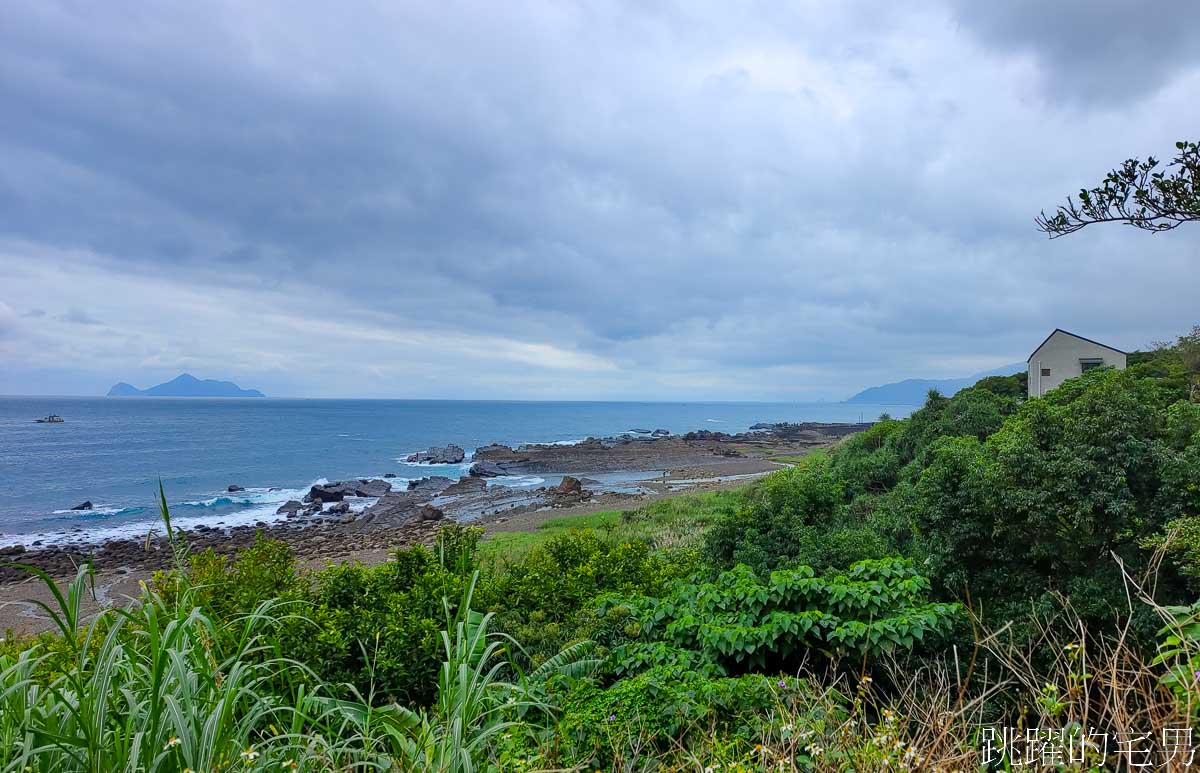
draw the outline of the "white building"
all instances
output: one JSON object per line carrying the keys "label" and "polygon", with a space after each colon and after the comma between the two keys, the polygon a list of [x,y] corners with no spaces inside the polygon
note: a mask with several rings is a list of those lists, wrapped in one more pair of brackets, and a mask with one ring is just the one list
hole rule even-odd
{"label": "white building", "polygon": [[1089,369],[1097,367],[1113,367],[1119,370],[1126,369],[1127,357],[1125,352],[1060,329],[1055,329],[1028,358],[1028,397],[1039,397],[1067,380],[1078,376]]}

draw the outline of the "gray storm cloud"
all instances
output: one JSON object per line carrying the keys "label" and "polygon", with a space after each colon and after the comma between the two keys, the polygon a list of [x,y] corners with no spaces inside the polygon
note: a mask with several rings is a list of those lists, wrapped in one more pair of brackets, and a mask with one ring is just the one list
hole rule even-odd
{"label": "gray storm cloud", "polygon": [[1158,4],[1132,32],[1128,3],[1097,3],[1046,10],[948,1],[911,9],[883,3],[658,6],[515,3],[500,6],[276,3],[190,5],[14,3],[0,21],[0,154],[0,296],[10,310],[50,309],[35,325],[7,326],[0,392],[39,389],[65,361],[63,383],[148,382],[186,367],[245,380],[276,394],[501,397],[610,397],[790,399],[843,396],[862,386],[898,377],[960,375],[1022,358],[1050,327],[1078,328],[1132,348],[1193,325],[1198,236],[1182,231],[1153,238],[1110,228],[1049,244],[1032,228],[1032,216],[1130,155],[1165,154],[1200,125],[1200,84],[1193,15],[1185,2]]}

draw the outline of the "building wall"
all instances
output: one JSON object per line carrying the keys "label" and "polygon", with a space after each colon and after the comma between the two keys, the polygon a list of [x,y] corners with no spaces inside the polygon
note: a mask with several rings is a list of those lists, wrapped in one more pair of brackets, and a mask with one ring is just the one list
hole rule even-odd
{"label": "building wall", "polygon": [[[1075,337],[1059,331],[1043,344],[1030,359],[1028,365],[1028,392],[1030,397],[1039,397],[1069,379],[1082,375],[1081,359],[1102,359],[1103,366],[1114,367],[1122,371],[1126,366],[1127,355]],[[1043,369],[1050,369],[1050,375],[1041,375]]]}

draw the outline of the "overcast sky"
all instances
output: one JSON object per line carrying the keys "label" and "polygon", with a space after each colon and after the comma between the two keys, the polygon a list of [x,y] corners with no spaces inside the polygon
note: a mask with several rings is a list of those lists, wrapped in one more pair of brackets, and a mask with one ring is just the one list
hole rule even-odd
{"label": "overcast sky", "polygon": [[1172,156],[1176,139],[1200,139],[1200,20],[1191,0],[1147,3],[1107,0],[1040,2],[474,2],[10,2],[0,16],[0,394],[101,394],[117,380],[145,387],[187,371],[284,396],[789,400],[840,399],[867,385],[908,377],[960,376],[1021,360],[1056,326],[1127,349],[1174,336],[1200,321],[1200,227],[1155,235],[1109,225],[1051,242],[1034,229],[1033,218],[1129,156]]}

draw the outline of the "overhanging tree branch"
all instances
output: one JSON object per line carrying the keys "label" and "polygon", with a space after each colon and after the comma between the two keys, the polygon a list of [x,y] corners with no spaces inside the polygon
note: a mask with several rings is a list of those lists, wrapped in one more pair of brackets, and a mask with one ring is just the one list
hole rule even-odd
{"label": "overhanging tree branch", "polygon": [[1052,239],[1073,233],[1092,223],[1117,222],[1153,232],[1171,230],[1186,222],[1200,220],[1200,143],[1182,141],[1175,144],[1180,153],[1162,170],[1158,170],[1159,161],[1151,156],[1144,162],[1131,158],[1108,174],[1100,186],[1090,189],[1081,189],[1075,200],[1071,198],[1051,216],[1043,210],[1035,220],[1038,228]]}

